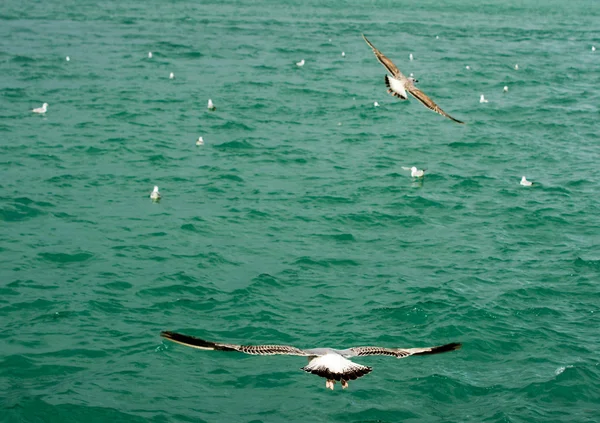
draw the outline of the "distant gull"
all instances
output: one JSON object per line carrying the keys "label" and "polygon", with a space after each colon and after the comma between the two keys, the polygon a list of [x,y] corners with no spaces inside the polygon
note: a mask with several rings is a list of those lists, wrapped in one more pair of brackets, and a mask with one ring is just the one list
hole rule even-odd
{"label": "distant gull", "polygon": [[527,180],[525,176],[522,176],[522,178],[520,182],[520,185],[525,186],[532,186],[533,184],[532,182]]}
{"label": "distant gull", "polygon": [[43,103],[42,107],[36,108],[33,109],[32,112],[41,114],[46,113],[48,105],[48,103]]}
{"label": "distant gull", "polygon": [[161,199],[161,195],[159,192],[158,186],[154,186],[154,188],[151,194],[150,193],[150,198],[154,201],[158,201]]}
{"label": "distant gull", "polygon": [[439,36],[436,35],[436,39],[439,39]]}
{"label": "distant gull", "polygon": [[517,64],[515,64],[514,69],[517,70],[519,69],[519,65]]}
{"label": "distant gull", "polygon": [[410,61],[414,60],[413,54],[411,52],[409,55],[409,60],[412,60]]}
{"label": "distant gull", "polygon": [[174,74],[172,71],[169,76],[169,79],[174,79]]}
{"label": "distant gull", "polygon": [[406,100],[408,92],[426,107],[458,123],[463,124],[464,122],[457,120],[446,113],[424,93],[414,86],[415,79],[405,77],[393,63],[393,62],[384,55],[376,48],[372,45],[368,39],[363,34],[363,37],[366,42],[372,49],[377,59],[387,70],[392,76],[385,75],[385,81],[389,93],[401,99]]}
{"label": "distant gull", "polygon": [[415,355],[428,355],[442,353],[460,349],[462,345],[458,343],[451,343],[440,346],[420,348],[390,348],[374,346],[366,346],[343,349],[324,348],[302,349],[285,345],[239,345],[213,342],[183,334],[163,330],[162,337],[179,344],[203,350],[226,351],[235,351],[251,355],[282,355],[303,356],[308,358],[309,364],[300,369],[326,379],[326,389],[333,390],[336,380],[340,382],[343,389],[348,388],[348,381],[357,379],[371,372],[373,368],[352,362],[348,358],[376,355],[392,356],[398,358],[403,358]]}
{"label": "distant gull", "polygon": [[375,106],[373,107],[379,107],[379,104],[376,100],[373,105]]}
{"label": "distant gull", "polygon": [[468,70],[470,70],[470,66],[468,64],[465,68]]}
{"label": "distant gull", "polygon": [[208,100],[207,108],[212,111],[216,110],[216,108],[213,103],[211,99]]}
{"label": "distant gull", "polygon": [[68,56],[66,56],[66,61],[70,61],[70,57]]}
{"label": "distant gull", "polygon": [[418,168],[414,166],[410,168],[408,167],[402,166],[402,169],[411,171],[411,177],[419,178],[424,176],[424,171],[425,173],[426,169],[419,170]]}
{"label": "distant gull", "polygon": [[343,52],[341,53],[342,57],[345,57],[345,52],[341,51]]}
{"label": "distant gull", "polygon": [[484,94],[481,94],[480,99],[480,103],[488,103],[488,101],[489,100],[485,99]]}
{"label": "distant gull", "polygon": [[305,61],[303,58],[301,61],[296,63],[296,65],[300,67],[304,66],[305,62]]}
{"label": "distant gull", "polygon": [[201,135],[196,142],[196,145],[199,146],[205,145],[204,144],[203,138]]}
{"label": "distant gull", "polygon": [[148,52],[148,58],[152,58],[153,56],[152,52]]}
{"label": "distant gull", "polygon": [[593,52],[597,50],[596,49],[595,46],[592,46],[591,48],[591,52],[592,50]]}

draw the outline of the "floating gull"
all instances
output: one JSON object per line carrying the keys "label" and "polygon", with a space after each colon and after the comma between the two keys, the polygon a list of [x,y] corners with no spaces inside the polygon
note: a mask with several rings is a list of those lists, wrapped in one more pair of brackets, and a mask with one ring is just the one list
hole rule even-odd
{"label": "floating gull", "polygon": [[66,61],[70,61],[70,57],[68,56],[66,56]]}
{"label": "floating gull", "polygon": [[41,114],[46,113],[48,105],[48,103],[43,103],[42,107],[36,108],[33,109],[32,112]]}
{"label": "floating gull", "polygon": [[169,76],[169,79],[174,79],[174,74],[172,71]]}
{"label": "floating gull", "polygon": [[468,64],[465,68],[468,70],[470,70],[470,66]]}
{"label": "floating gull", "polygon": [[484,94],[481,94],[480,99],[480,103],[488,103],[488,101],[489,100],[485,99]]}
{"label": "floating gull", "polygon": [[345,52],[343,52],[341,53],[342,57],[345,57]]}
{"label": "floating gull", "polygon": [[596,49],[595,46],[592,46],[591,48],[591,52],[592,50],[593,52],[597,50]]}
{"label": "floating gull", "polygon": [[525,176],[522,176],[522,178],[520,182],[520,185],[527,186],[532,186],[533,184],[532,182],[527,180]]}
{"label": "floating gull", "polygon": [[301,61],[296,63],[296,65],[300,67],[304,66],[305,62],[305,61],[303,58]]}
{"label": "floating gull", "polygon": [[204,144],[203,138],[201,135],[196,142],[196,145],[199,146],[205,145]]}
{"label": "floating gull", "polygon": [[411,171],[411,177],[419,178],[424,176],[424,171],[425,173],[426,169],[419,170],[418,168],[414,166],[409,168],[409,167],[402,166],[402,169]]}
{"label": "floating gull", "polygon": [[152,58],[153,56],[152,52],[148,52],[148,58]]}
{"label": "floating gull", "polygon": [[508,92],[508,86],[504,86],[503,91],[504,93]]}
{"label": "floating gull", "polygon": [[209,99],[208,102],[207,108],[212,111],[216,110],[216,108],[213,103],[211,99]]}
{"label": "floating gull", "polygon": [[414,60],[413,54],[411,52],[409,55],[409,60],[412,60],[410,61]]}
{"label": "floating gull", "polygon": [[347,358],[375,355],[382,355],[403,358],[415,355],[426,355],[442,353],[460,349],[462,345],[458,343],[452,343],[440,346],[420,348],[411,348],[407,349],[370,346],[348,348],[343,350],[328,348],[300,349],[292,346],[280,345],[241,345],[217,343],[174,332],[164,331],[161,336],[171,341],[187,346],[203,350],[234,351],[252,355],[284,355],[303,356],[308,358],[309,362],[302,370],[326,378],[326,387],[333,390],[336,380],[340,382],[343,389],[348,388],[348,381],[357,379],[371,372],[373,368],[352,362]]}
{"label": "floating gull", "polygon": [[375,106],[373,107],[379,107],[379,104],[376,100],[373,105]]}
{"label": "floating gull", "polygon": [[519,65],[517,64],[515,64],[514,69],[517,70],[519,69]]}
{"label": "floating gull", "polygon": [[439,39],[439,36],[436,35],[436,39]]}
{"label": "floating gull", "polygon": [[426,107],[458,123],[464,124],[464,122],[457,120],[446,113],[434,102],[430,98],[417,88],[414,85],[415,80],[412,78],[406,78],[393,63],[393,62],[384,55],[369,42],[367,38],[363,35],[366,42],[372,49],[377,59],[388,71],[392,76],[385,75],[385,82],[388,88],[388,92],[397,97],[406,100],[408,92]]}
{"label": "floating gull", "polygon": [[150,198],[155,202],[160,200],[161,199],[161,195],[159,192],[158,186],[154,186],[154,188],[151,194],[150,193]]}

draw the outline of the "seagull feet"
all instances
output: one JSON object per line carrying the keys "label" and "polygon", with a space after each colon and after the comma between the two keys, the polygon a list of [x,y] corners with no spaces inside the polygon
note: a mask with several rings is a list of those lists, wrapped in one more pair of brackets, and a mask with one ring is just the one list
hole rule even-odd
{"label": "seagull feet", "polygon": [[334,390],[335,380],[327,380],[326,383],[326,389],[328,388],[332,390]]}
{"label": "seagull feet", "polygon": [[348,382],[346,380],[342,379],[341,382],[342,388],[344,389],[348,388]]}

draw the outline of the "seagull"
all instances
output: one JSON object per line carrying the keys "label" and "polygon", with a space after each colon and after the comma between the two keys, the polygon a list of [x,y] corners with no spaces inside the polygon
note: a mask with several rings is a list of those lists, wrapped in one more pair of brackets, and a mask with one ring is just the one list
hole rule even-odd
{"label": "seagull", "polygon": [[414,166],[410,168],[403,166],[401,167],[405,170],[410,170],[411,172],[411,177],[418,178],[423,177],[426,170],[426,169],[419,170],[418,168]]}
{"label": "seagull", "polygon": [[375,48],[363,34],[363,37],[366,42],[372,49],[377,59],[387,70],[392,76],[385,75],[385,83],[388,88],[388,92],[397,97],[406,100],[408,92],[426,107],[458,123],[463,124],[464,122],[457,120],[446,113],[434,102],[430,98],[413,85],[417,81],[412,78],[406,78],[393,63],[393,62],[384,55],[376,48]]}
{"label": "seagull", "polygon": [[160,200],[161,199],[161,195],[159,192],[158,186],[154,186],[154,188],[151,194],[150,193],[150,198],[155,202]]}
{"label": "seagull", "polygon": [[162,331],[161,336],[171,341],[191,347],[204,350],[235,351],[253,355],[291,355],[308,357],[309,364],[300,369],[326,379],[326,388],[333,390],[337,380],[345,390],[348,386],[348,381],[357,379],[371,372],[373,368],[352,362],[347,358],[371,355],[384,355],[403,358],[413,355],[423,355],[436,354],[460,349],[463,344],[455,343],[432,347],[403,349],[399,348],[389,348],[372,346],[348,348],[343,350],[328,348],[300,349],[292,346],[276,345],[241,345],[217,343],[178,333],[167,331]]}
{"label": "seagull", "polygon": [[296,63],[297,66],[301,67],[305,64],[305,60],[303,58],[301,61]]}
{"label": "seagull", "polygon": [[211,99],[208,100],[207,108],[212,111],[216,110],[216,108],[213,103]]}
{"label": "seagull", "polygon": [[409,55],[409,60],[412,60],[410,61],[414,60],[413,54],[411,52]]}
{"label": "seagull", "polygon": [[596,49],[595,46],[592,46],[591,49],[593,52],[597,50]]}
{"label": "seagull", "polygon": [[196,142],[196,145],[199,146],[205,145],[204,144],[203,138],[201,135]]}
{"label": "seagull", "polygon": [[172,71],[169,76],[169,79],[174,79],[174,74]]}
{"label": "seagull", "polygon": [[519,65],[517,64],[515,64],[514,69],[517,70],[519,69]]}
{"label": "seagull", "polygon": [[504,86],[503,91],[504,93],[508,92],[508,86]]}
{"label": "seagull", "polygon": [[465,70],[470,70],[470,66],[468,65],[467,64],[465,68],[467,69]]}
{"label": "seagull", "polygon": [[68,56],[66,56],[66,61],[70,61],[70,57]]}
{"label": "seagull", "polygon": [[379,104],[376,100],[373,105],[375,106],[373,107],[379,107]]}
{"label": "seagull", "polygon": [[341,55],[343,57],[345,57],[345,52],[342,52]]}
{"label": "seagull", "polygon": [[484,94],[481,94],[480,99],[480,103],[488,103],[488,101],[489,100],[485,99]]}
{"label": "seagull", "polygon": [[148,52],[148,58],[152,58],[153,56],[152,52]]}
{"label": "seagull", "polygon": [[33,109],[32,112],[41,114],[46,113],[48,105],[48,103],[43,103],[42,107],[36,108]]}
{"label": "seagull", "polygon": [[527,180],[525,176],[522,176],[522,178],[520,182],[520,185],[527,186],[532,186],[533,184],[532,182]]}

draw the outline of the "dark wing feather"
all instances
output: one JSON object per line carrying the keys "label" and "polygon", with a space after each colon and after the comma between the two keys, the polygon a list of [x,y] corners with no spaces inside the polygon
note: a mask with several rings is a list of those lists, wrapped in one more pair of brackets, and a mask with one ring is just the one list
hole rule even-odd
{"label": "dark wing feather", "polygon": [[356,356],[379,355],[393,356],[399,358],[403,358],[414,355],[423,355],[436,354],[456,350],[461,348],[462,344],[458,343],[452,343],[444,345],[433,347],[407,349],[395,348],[371,347],[373,346],[349,348]]}
{"label": "dark wing feather", "polygon": [[460,124],[464,124],[465,123],[454,118],[445,112],[432,100],[424,93],[414,86],[409,86],[411,87],[407,87],[407,91],[414,97],[419,101],[426,107],[434,111],[439,114],[448,118]]}
{"label": "dark wing feather", "polygon": [[398,79],[404,77],[404,76],[392,61],[384,55],[376,48],[370,42],[363,34],[362,36],[366,42],[372,49],[375,55],[378,60],[388,71],[393,76]]}
{"label": "dark wing feather", "polygon": [[245,345],[227,344],[212,342],[191,336],[169,331],[162,331],[161,336],[174,342],[191,347],[206,350],[231,351],[236,351],[248,354],[257,355],[289,355],[308,356],[311,355],[300,349],[291,346],[271,345]]}

